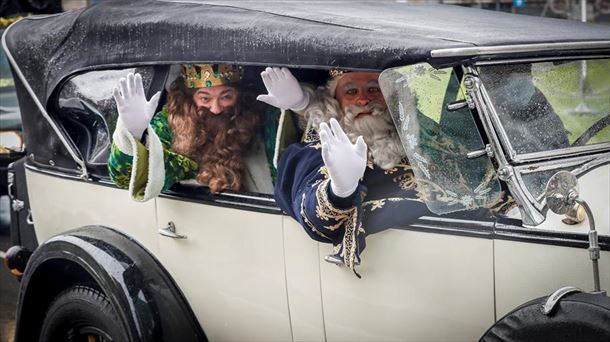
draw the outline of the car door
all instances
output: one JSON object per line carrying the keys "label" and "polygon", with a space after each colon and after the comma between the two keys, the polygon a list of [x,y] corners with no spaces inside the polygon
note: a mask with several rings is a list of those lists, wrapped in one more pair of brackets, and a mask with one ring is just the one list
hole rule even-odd
{"label": "car door", "polygon": [[284,255],[282,216],[270,195],[228,193],[211,195],[202,187],[196,187],[195,192],[190,193],[183,188],[162,195],[156,199],[158,228],[165,228],[172,223],[176,233],[186,237],[182,239],[159,235],[160,260],[182,291],[210,341],[287,341],[292,340],[288,309]]}
{"label": "car door", "polygon": [[[367,237],[367,249],[362,253],[363,263],[358,269],[363,279],[358,279],[349,271],[323,261],[320,262],[322,300],[324,304],[324,317],[328,341],[359,341],[382,340],[420,341],[455,341],[476,340],[494,321],[493,264],[493,240],[485,237],[485,232],[491,232],[493,226],[477,222],[466,223],[471,234],[459,234],[452,225],[459,225],[455,221],[431,218],[413,226],[390,229]],[[320,244],[320,255],[330,254],[330,247]],[[474,226],[478,226],[474,234]]]}

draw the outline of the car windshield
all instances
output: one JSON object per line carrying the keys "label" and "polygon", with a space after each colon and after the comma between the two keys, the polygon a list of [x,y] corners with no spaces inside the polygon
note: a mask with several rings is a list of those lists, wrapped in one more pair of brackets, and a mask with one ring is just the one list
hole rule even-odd
{"label": "car windshield", "polygon": [[500,122],[502,137],[512,156],[610,142],[610,109],[610,58],[584,61],[571,61],[481,66],[478,71],[484,86]]}
{"label": "car windshield", "polygon": [[436,69],[425,63],[401,67],[386,70],[380,75],[379,82],[394,122],[418,183],[418,196],[424,200],[431,211],[437,214],[444,214],[457,211],[482,207],[490,208],[501,201],[501,189],[490,160],[486,155],[471,160],[466,156],[470,152],[484,150],[485,147],[468,106],[451,111],[447,110],[447,104],[465,99],[462,81],[452,68]]}

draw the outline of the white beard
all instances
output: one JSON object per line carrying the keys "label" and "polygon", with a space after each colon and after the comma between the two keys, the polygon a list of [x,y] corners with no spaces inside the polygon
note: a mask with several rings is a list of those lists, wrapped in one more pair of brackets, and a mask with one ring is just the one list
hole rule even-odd
{"label": "white beard", "polygon": [[[395,128],[389,112],[385,106],[379,103],[372,102],[365,107],[351,106],[345,109],[345,114],[340,122],[342,127],[352,142],[355,143],[358,136],[362,136],[367,145],[374,164],[384,169],[390,169],[399,164],[406,155]],[[359,112],[370,111],[372,114],[361,117],[356,117]]]}
{"label": "white beard", "polygon": [[[346,108],[346,114],[342,111],[336,99],[332,96],[328,86],[321,86],[315,91],[309,87],[304,89],[310,93],[310,103],[306,109],[300,113],[300,126],[306,130],[313,128],[317,133],[320,122],[328,122],[332,118],[336,118],[352,142],[355,143],[357,137],[361,135],[367,145],[374,164],[384,169],[390,169],[399,164],[406,155],[400,141],[387,107],[378,103],[369,104],[369,110],[356,107]],[[356,114],[364,111],[372,111],[371,115],[366,116],[355,119]]]}

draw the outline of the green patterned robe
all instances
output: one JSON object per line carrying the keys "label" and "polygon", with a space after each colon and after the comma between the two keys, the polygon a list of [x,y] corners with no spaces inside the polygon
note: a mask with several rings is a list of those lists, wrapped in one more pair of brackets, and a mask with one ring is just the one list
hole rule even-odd
{"label": "green patterned robe", "polygon": [[[119,118],[113,137],[113,142],[108,163],[110,179],[120,188],[129,189],[131,197],[137,201],[146,201],[156,196],[162,191],[166,190],[179,181],[196,178],[198,171],[198,163],[194,160],[171,149],[173,138],[173,134],[169,126],[167,108],[165,107],[153,117],[147,130],[148,137],[146,146],[132,136],[124,126]],[[272,108],[265,112],[265,123],[263,155],[265,155],[268,168],[265,172],[270,172],[270,194],[273,190],[271,182],[275,182],[276,170],[272,162],[274,156],[276,136],[279,117],[279,110]]]}
{"label": "green patterned robe", "polygon": [[[130,189],[131,194],[134,199],[141,201],[149,199],[150,196],[146,196],[145,191],[146,186],[149,180],[149,167],[150,151],[139,141],[134,138],[135,148],[122,148],[120,141],[122,135],[130,132],[124,132],[125,128],[121,125],[117,124],[110,155],[108,162],[109,174],[111,179],[119,188]],[[168,120],[168,113],[165,107],[152,118],[149,129],[152,129],[160,141],[163,149],[163,160],[165,167],[165,176],[163,181],[163,185],[160,191],[166,190],[177,182],[187,179],[195,178],[198,172],[198,166],[197,162],[190,158],[175,152],[171,150],[173,135],[169,127]],[[134,153],[138,156],[137,161],[137,171],[132,181]],[[133,187],[130,187],[130,182],[133,182]],[[150,194],[153,197],[157,194]],[[151,136],[149,130],[149,140]]]}

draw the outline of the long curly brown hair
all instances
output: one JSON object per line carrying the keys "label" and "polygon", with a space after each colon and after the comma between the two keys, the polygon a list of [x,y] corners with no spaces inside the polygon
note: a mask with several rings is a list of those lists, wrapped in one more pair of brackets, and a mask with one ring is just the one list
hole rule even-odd
{"label": "long curly brown hair", "polygon": [[206,108],[198,108],[193,100],[194,89],[185,88],[182,79],[178,78],[173,84],[169,93],[167,106],[169,114],[168,121],[173,134],[172,147],[174,151],[190,157],[199,163],[199,172],[196,178],[199,183],[207,184],[211,191],[216,193],[226,189],[236,191],[242,191],[244,186],[242,181],[245,168],[245,156],[249,149],[260,136],[262,121],[262,113],[253,93],[237,87],[238,95],[236,106],[218,115],[214,115]]}

